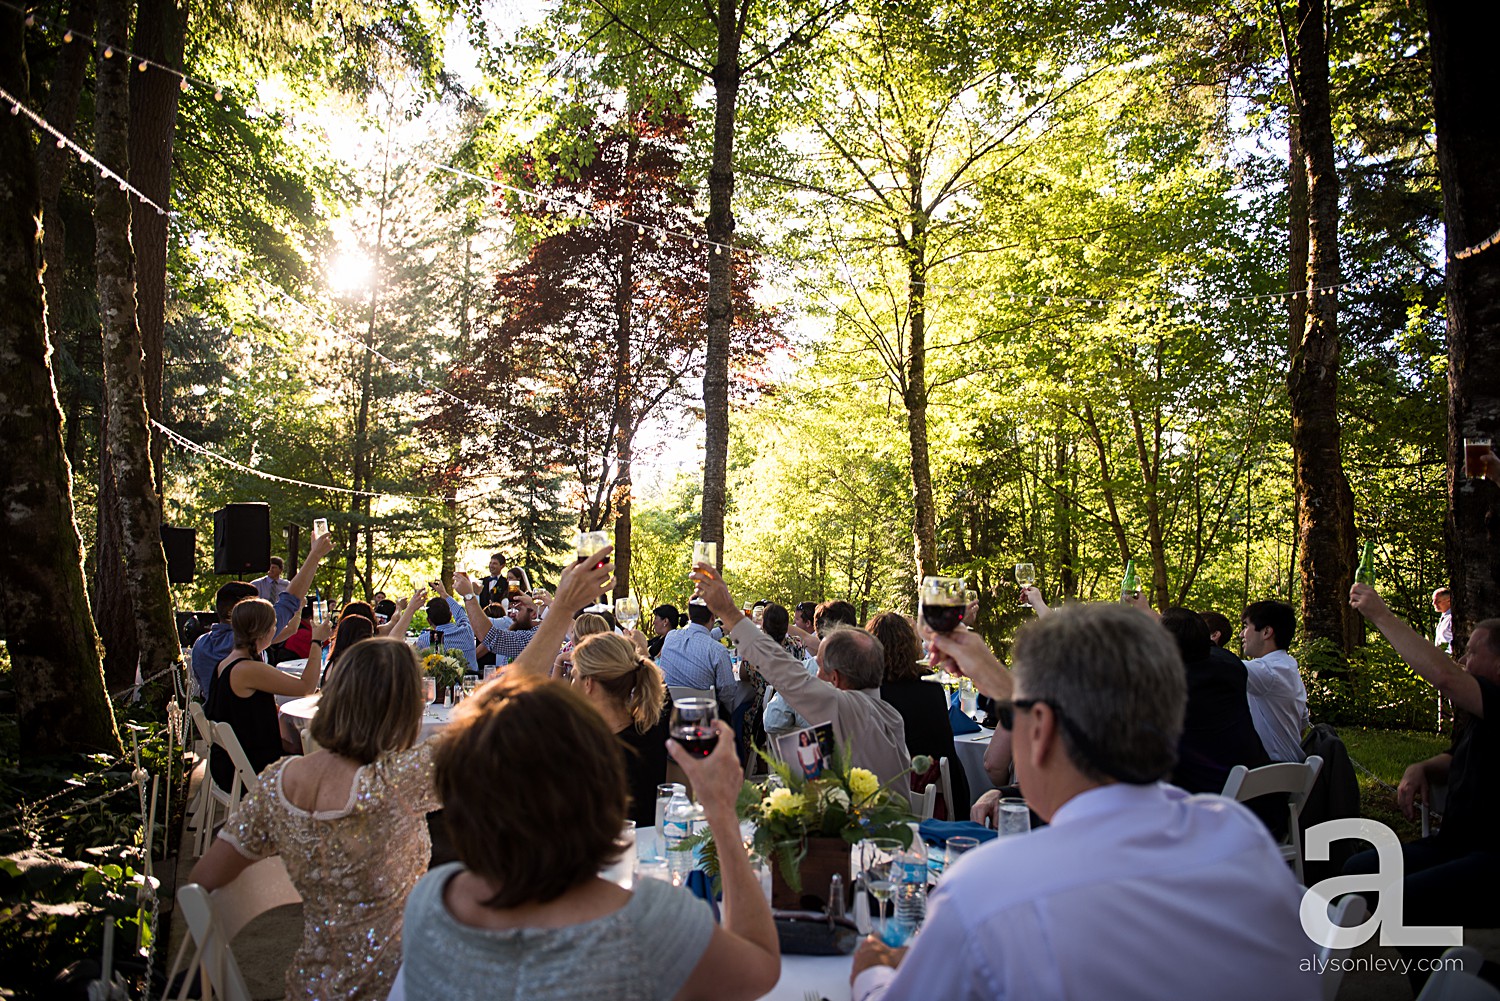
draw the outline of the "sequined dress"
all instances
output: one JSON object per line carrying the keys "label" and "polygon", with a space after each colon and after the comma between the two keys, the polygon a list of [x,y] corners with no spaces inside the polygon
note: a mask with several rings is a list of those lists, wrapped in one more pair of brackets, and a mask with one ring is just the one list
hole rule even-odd
{"label": "sequined dress", "polygon": [[304,937],[287,973],[287,998],[304,999],[386,999],[400,963],[402,916],[409,892],[428,868],[431,848],[425,814],[440,805],[432,786],[432,742],[428,741],[410,750],[390,753],[356,771],[347,805],[340,810],[308,812],[291,805],[282,790],[282,775],[290,757],[276,761],[262,773],[260,787],[248,795],[219,836],[252,860],[281,854],[288,874],[304,900]]}

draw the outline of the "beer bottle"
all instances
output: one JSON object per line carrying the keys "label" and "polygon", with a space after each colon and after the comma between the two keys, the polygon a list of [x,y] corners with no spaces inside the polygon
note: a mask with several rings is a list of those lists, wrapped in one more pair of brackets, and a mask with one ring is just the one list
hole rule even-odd
{"label": "beer bottle", "polygon": [[1374,571],[1373,540],[1365,540],[1361,560],[1356,571],[1355,578],[1356,582],[1365,584],[1374,587]]}
{"label": "beer bottle", "polygon": [[1139,596],[1140,590],[1136,571],[1132,560],[1127,560],[1125,574],[1121,586],[1121,601],[1133,599]]}

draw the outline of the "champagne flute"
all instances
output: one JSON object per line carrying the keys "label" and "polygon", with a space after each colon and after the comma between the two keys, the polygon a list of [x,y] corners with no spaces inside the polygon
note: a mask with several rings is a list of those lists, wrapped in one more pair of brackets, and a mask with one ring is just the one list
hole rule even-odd
{"label": "champagne flute", "polygon": [[946,634],[955,630],[963,621],[966,612],[965,595],[965,581],[959,578],[929,576],[923,578],[921,588],[921,610],[923,619],[933,631]]}
{"label": "champagne flute", "polygon": [[882,932],[886,919],[885,904],[893,898],[895,890],[892,868],[895,859],[901,850],[901,844],[893,839],[869,839],[861,843],[861,869],[866,888],[877,903],[878,917]]}
{"label": "champagne flute", "polygon": [[1022,596],[1019,602],[1020,607],[1026,607],[1027,603],[1024,599],[1024,593],[1025,589],[1034,585],[1036,579],[1035,566],[1030,563],[1017,563],[1014,570],[1016,581],[1022,592]]}
{"label": "champagne flute", "polygon": [[719,738],[713,723],[718,715],[715,699],[703,697],[674,699],[669,734],[691,754],[699,758],[709,756],[716,746]]}
{"label": "champagne flute", "polygon": [[640,607],[639,600],[633,593],[624,597],[616,600],[614,608],[616,620],[628,630],[634,628],[640,617]]}

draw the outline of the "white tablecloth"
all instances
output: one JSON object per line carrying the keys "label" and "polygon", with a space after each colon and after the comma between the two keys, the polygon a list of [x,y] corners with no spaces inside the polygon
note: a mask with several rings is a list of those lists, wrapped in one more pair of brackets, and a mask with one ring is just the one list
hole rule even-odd
{"label": "white tablecloth", "polygon": [[977,799],[982,793],[996,788],[985,772],[983,765],[983,758],[989,746],[993,731],[985,728],[976,733],[955,736],[955,749],[968,781],[972,798]]}
{"label": "white tablecloth", "polygon": [[[300,681],[302,674],[307,662],[305,658],[284,661],[274,666],[283,673],[295,679]],[[275,699],[279,707],[300,697],[297,696],[276,695]]]}
{"label": "white tablecloth", "polygon": [[[315,694],[310,696],[289,700],[279,707],[281,714],[290,717],[300,729],[304,729],[316,713],[320,694]],[[421,739],[426,739],[448,725],[453,707],[449,705],[439,705],[425,704],[423,712]]]}

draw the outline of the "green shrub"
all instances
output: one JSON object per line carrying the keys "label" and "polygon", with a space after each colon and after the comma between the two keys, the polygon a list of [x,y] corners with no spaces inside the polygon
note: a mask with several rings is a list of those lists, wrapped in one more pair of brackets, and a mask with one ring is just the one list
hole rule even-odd
{"label": "green shrub", "polygon": [[1335,673],[1327,670],[1335,661],[1326,648],[1294,648],[1307,688],[1309,712],[1314,722],[1327,722],[1337,726],[1354,726],[1432,732],[1437,730],[1436,690],[1408,667],[1384,642],[1356,648],[1347,658],[1347,672]]}

